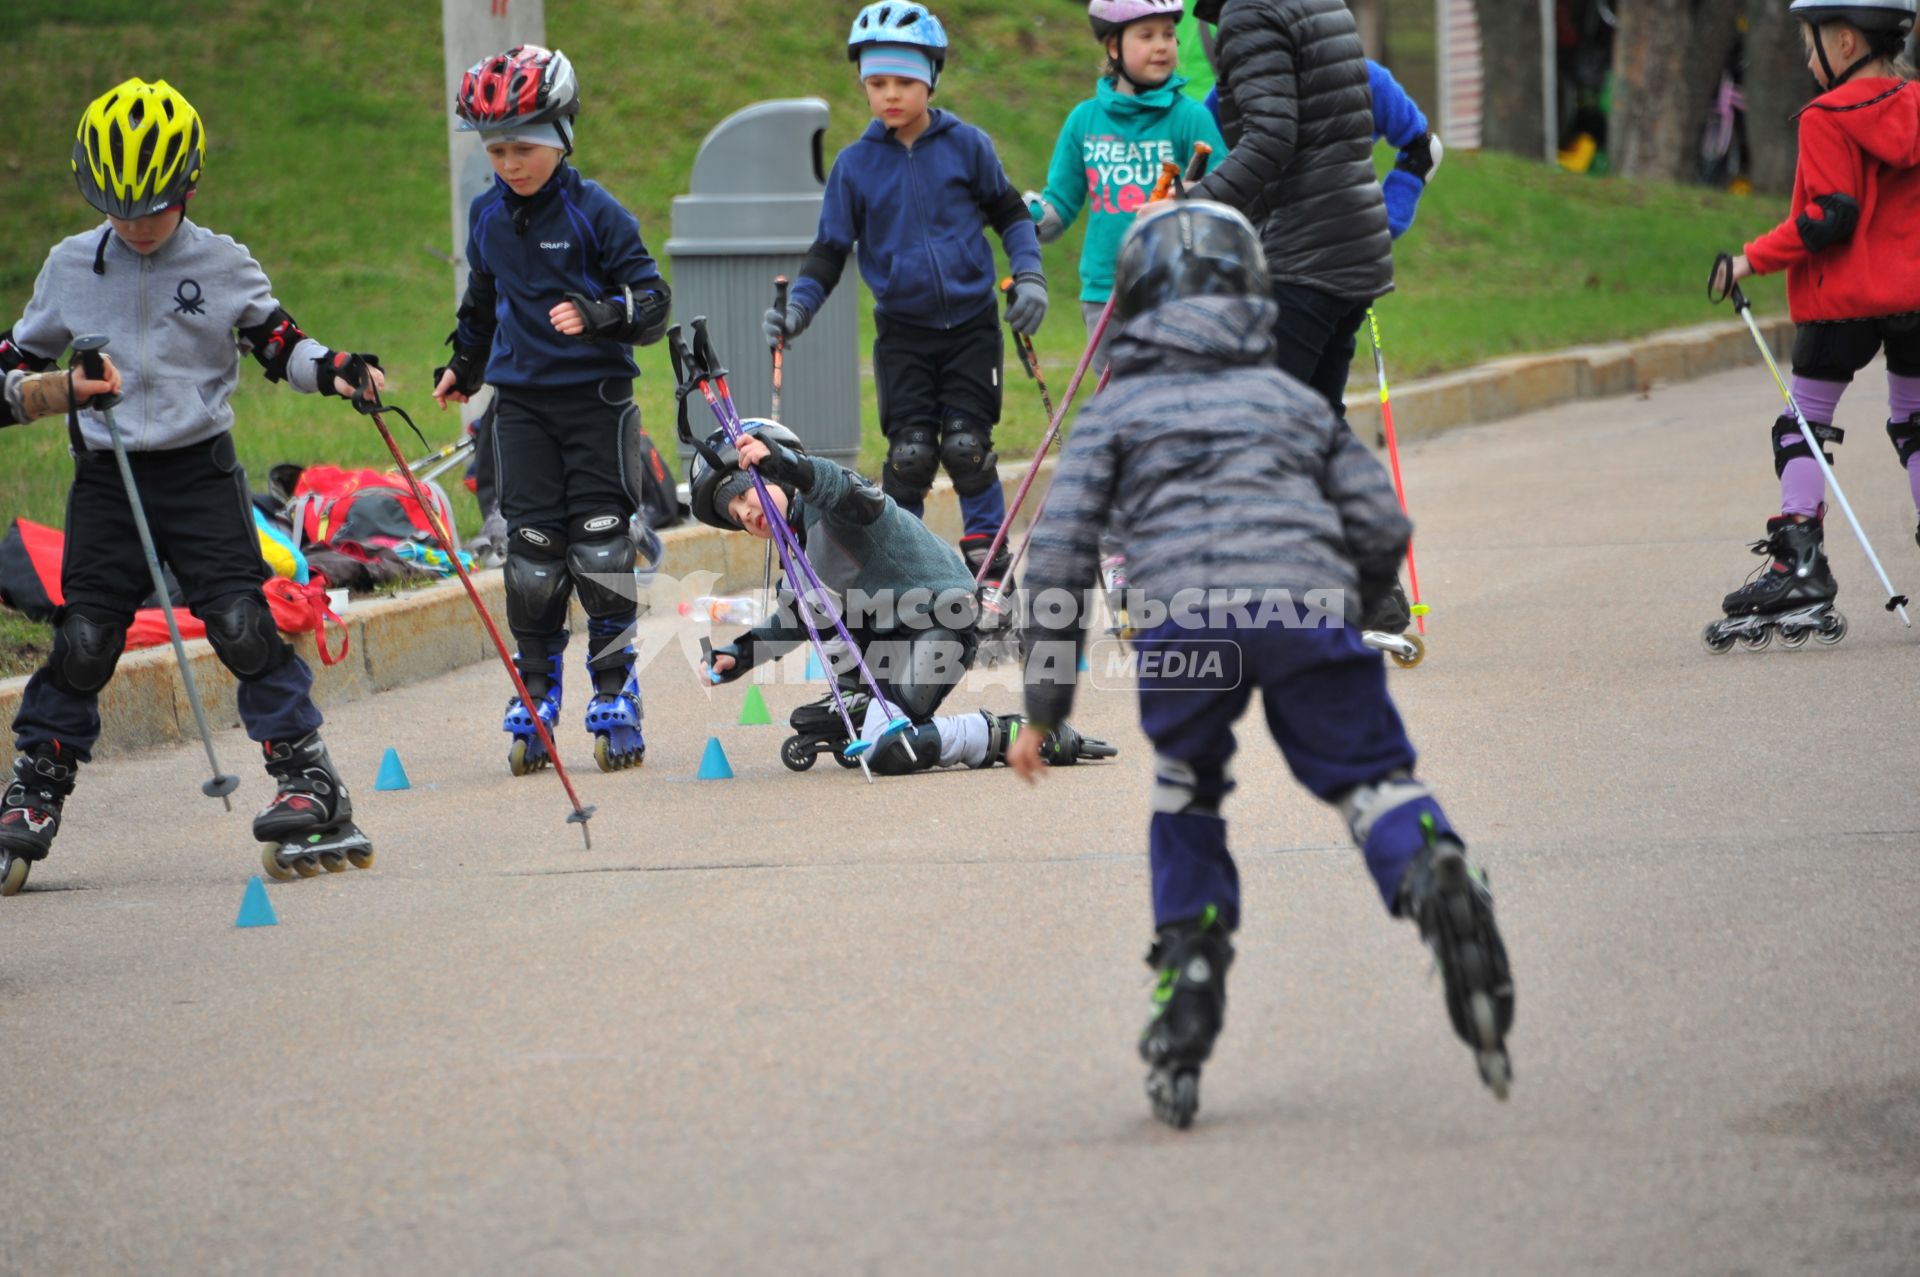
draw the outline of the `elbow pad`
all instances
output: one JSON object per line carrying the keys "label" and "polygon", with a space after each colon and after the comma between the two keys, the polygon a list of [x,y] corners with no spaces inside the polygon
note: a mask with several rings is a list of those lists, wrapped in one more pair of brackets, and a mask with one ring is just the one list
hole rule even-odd
{"label": "elbow pad", "polygon": [[276,308],[262,324],[240,330],[243,345],[262,367],[269,382],[278,382],[286,379],[289,360],[297,347],[307,336],[284,308]]}
{"label": "elbow pad", "polygon": [[57,367],[57,361],[33,355],[13,341],[11,329],[0,333],[0,375],[15,371],[37,373],[52,370]]}
{"label": "elbow pad", "polygon": [[631,287],[623,286],[617,295],[606,300],[592,300],[581,294],[569,292],[563,295],[581,314],[585,328],[574,339],[580,341],[610,340],[626,344],[648,344],[664,335],[671,302],[663,285],[661,290],[643,292],[636,298]]}
{"label": "elbow pad", "polygon": [[1444,153],[1444,147],[1436,135],[1430,131],[1400,150],[1394,166],[1396,170],[1405,172],[1425,183],[1439,167]]}
{"label": "elbow pad", "polygon": [[837,504],[837,515],[847,523],[856,526],[868,526],[878,521],[885,511],[886,498],[880,486],[862,476],[852,475],[855,480]]}
{"label": "elbow pad", "polygon": [[[1816,196],[1811,205],[1796,217],[1795,225],[1802,242],[1809,252],[1814,253],[1849,241],[1858,225],[1860,207],[1853,198],[1843,193]],[[1817,207],[1821,215],[1817,218],[1811,215]]]}

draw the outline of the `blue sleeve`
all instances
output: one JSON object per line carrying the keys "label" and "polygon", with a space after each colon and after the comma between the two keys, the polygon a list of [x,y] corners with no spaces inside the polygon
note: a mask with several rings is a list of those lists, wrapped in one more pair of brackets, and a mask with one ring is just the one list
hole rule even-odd
{"label": "blue sleeve", "polygon": [[[826,249],[838,254],[843,261],[851,252],[859,233],[847,159],[851,146],[837,157],[829,175],[816,234],[815,249]],[[829,294],[829,287],[803,269],[794,282],[789,301],[812,314],[817,313]]]}
{"label": "blue sleeve", "polygon": [[1387,68],[1369,59],[1367,63],[1373,106],[1375,137],[1384,139],[1395,148],[1403,148],[1429,131],[1428,120],[1418,106],[1399,84]]}
{"label": "blue sleeve", "polygon": [[[1025,206],[1004,170],[990,139],[984,132],[975,129],[977,150],[975,157],[975,198],[982,209],[990,211],[1011,199],[1013,206],[1025,213]],[[998,227],[1012,273],[1044,274],[1037,231],[1030,216],[1024,215],[1003,220]]]}
{"label": "blue sleeve", "polygon": [[608,194],[602,192],[594,210],[595,229],[600,238],[601,266],[610,287],[629,287],[637,294],[644,291],[661,292],[664,285],[658,266],[645,247],[637,217]]}

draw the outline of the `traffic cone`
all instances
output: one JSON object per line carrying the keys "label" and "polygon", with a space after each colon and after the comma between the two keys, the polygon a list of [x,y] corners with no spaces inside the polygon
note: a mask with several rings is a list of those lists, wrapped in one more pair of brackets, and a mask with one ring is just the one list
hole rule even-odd
{"label": "traffic cone", "polygon": [[394,747],[388,747],[381,762],[374,788],[379,791],[411,789],[410,781]]}
{"label": "traffic cone", "polygon": [[734,773],[717,737],[710,737],[698,773],[698,779],[707,780],[733,779]]}
{"label": "traffic cone", "polygon": [[803,680],[808,682],[825,681],[825,673],[820,663],[817,651],[810,649]]}
{"label": "traffic cone", "polygon": [[771,725],[773,721],[761,691],[758,685],[750,685],[748,689],[738,721],[739,725]]}
{"label": "traffic cone", "polygon": [[277,917],[259,874],[250,876],[236,919],[236,927],[243,928],[272,926],[277,924]]}

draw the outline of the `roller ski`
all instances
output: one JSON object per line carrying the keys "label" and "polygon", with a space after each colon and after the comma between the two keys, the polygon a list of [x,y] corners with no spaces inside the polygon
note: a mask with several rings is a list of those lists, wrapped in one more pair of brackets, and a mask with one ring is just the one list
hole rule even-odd
{"label": "roller ski", "polygon": [[535,698],[535,708],[531,713],[518,695],[509,699],[502,729],[511,736],[508,758],[511,774],[517,777],[545,769],[551,761],[544,742],[534,720],[536,715],[551,737],[554,732],[562,706],[562,653],[556,653],[548,658],[545,669],[522,667],[522,676],[529,694]]}
{"label": "roller ski", "polygon": [[1515,995],[1507,955],[1494,918],[1492,894],[1484,874],[1467,862],[1463,845],[1450,835],[1437,834],[1431,816],[1421,818],[1426,843],[1406,872],[1396,912],[1417,922],[1422,938],[1436,955],[1444,985],[1449,1016],[1457,1034],[1474,1050],[1481,1079],[1500,1101],[1508,1098],[1513,1072],[1505,1041],[1514,1019]]}
{"label": "roller ski", "polygon": [[374,844],[351,820],[351,799],[317,731],[293,742],[265,743],[266,769],[278,782],[277,796],[253,820],[253,836],[263,844],[262,865],[268,875],[278,881],[373,867]]}
{"label": "roller ski", "polygon": [[1418,635],[1407,632],[1415,616],[1424,615],[1428,610],[1425,605],[1411,605],[1404,591],[1396,582],[1390,596],[1382,600],[1363,621],[1362,641],[1367,647],[1383,653],[1400,668],[1413,668],[1421,663],[1426,653],[1424,642]]}
{"label": "roller ski", "polygon": [[33,864],[46,857],[58,832],[63,805],[74,785],[75,765],[61,760],[57,746],[42,744],[16,757],[13,778],[0,801],[0,896],[15,896],[24,886]]}
{"label": "roller ski", "polygon": [[1847,634],[1847,619],[1832,606],[1838,589],[1824,550],[1823,529],[1819,519],[1798,522],[1785,516],[1768,519],[1768,537],[1751,545],[1752,552],[1769,560],[1744,586],[1728,594],[1722,602],[1725,619],[1708,623],[1701,636],[1708,651],[1718,656],[1737,645],[1756,651],[1766,648],[1777,634],[1784,648],[1798,649],[1811,639],[1828,646],[1839,643]]}
{"label": "roller ski", "polygon": [[[1071,766],[1083,761],[1099,761],[1117,756],[1118,748],[1104,741],[1084,736],[1064,722],[1044,736],[1040,748],[1041,760],[1050,767]],[[1021,732],[1027,730],[1023,715],[997,715],[984,710],[980,713],[988,722],[988,748],[980,769],[1005,763],[1008,751]]]}
{"label": "roller ski", "polygon": [[[830,694],[821,700],[796,708],[790,716],[790,728],[794,733],[781,746],[781,758],[784,765],[794,772],[804,772],[812,768],[821,754],[830,754],[844,769],[856,769],[861,765],[858,756],[848,757],[844,751],[853,742]],[[857,724],[864,720],[870,699],[864,692],[841,693],[849,717]]]}
{"label": "roller ski", "polygon": [[586,711],[586,728],[594,737],[594,757],[602,772],[612,772],[641,765],[645,755],[645,743],[641,728],[643,715],[637,681],[629,672],[621,689],[616,694],[596,693]]}
{"label": "roller ski", "polygon": [[1163,926],[1145,960],[1157,973],[1152,1013],[1139,1041],[1139,1055],[1150,1068],[1145,1089],[1155,1117],[1181,1131],[1190,1127],[1198,1110],[1200,1073],[1223,1026],[1226,1001],[1226,975],[1234,956],[1233,945],[1211,906],[1200,919]]}

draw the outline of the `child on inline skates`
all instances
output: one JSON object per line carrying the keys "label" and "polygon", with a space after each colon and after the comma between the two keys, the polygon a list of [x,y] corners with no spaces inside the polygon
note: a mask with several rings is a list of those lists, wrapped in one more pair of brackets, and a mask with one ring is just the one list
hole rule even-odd
{"label": "child on inline skates", "polygon": [[[882,739],[892,716],[858,685],[847,706],[865,741],[878,742],[869,756],[872,770],[887,775],[955,765],[984,768],[1004,760],[1006,747],[1022,734],[1020,718],[984,712],[935,717],[935,712],[971,666],[978,642],[972,578],[956,551],[861,475],[808,455],[794,433],[778,423],[750,418],[743,425],[749,436],[736,450],[721,431],[709,436],[691,470],[693,515],[708,525],[771,540],[770,519],[784,519],[804,548],[809,544],[822,584],[848,608],[847,626],[887,700],[913,726]],[[724,683],[808,640],[790,581],[774,617],[712,653],[709,670]],[[830,697],[795,711],[790,722],[796,735],[782,755],[788,767],[806,771],[818,752],[839,752],[849,742]],[[1083,737],[1063,723],[1040,740],[1038,757],[1050,766],[1112,756],[1118,751],[1103,742]],[[758,468],[775,508],[764,509],[744,467]]]}
{"label": "child on inline skates", "polygon": [[[1047,311],[1047,286],[1032,220],[984,132],[930,105],[949,46],[939,19],[913,0],[884,0],[861,9],[849,34],[848,57],[856,62],[875,119],[861,138],[838,154],[830,174],[817,233],[783,311],[769,308],[764,327],[770,347],[803,334],[841,277],[848,256],[857,245],[860,274],[874,297],[876,334],[873,357],[882,430],[889,447],[882,478],[884,492],[917,517],[940,467],[945,466],[960,500],[965,530],[959,548],[977,574],[1006,513],[991,436],[1001,414],[1003,347],[996,307],[996,265],[983,228],[991,223],[1005,246],[1016,288],[1006,321],[1023,335],[1036,332]],[[1008,565],[1004,548],[981,582],[986,589],[996,588]]]}
{"label": "child on inline skates", "polygon": [[[362,865],[371,847],[352,823],[350,798],[318,733],[323,717],[311,699],[312,671],[281,637],[261,587],[269,572],[259,555],[246,477],[235,456],[229,399],[237,383],[240,353],[252,353],[271,382],[285,381],[301,392],[343,396],[385,383],[375,356],[331,351],[299,329],[247,248],[184,217],[202,175],[206,135],[194,106],[167,82],[132,78],[97,98],[84,112],[71,158],[78,191],[108,221],[53,246],[19,322],[0,342],[0,371],[7,372],[9,416],[21,420],[67,408],[65,383],[18,375],[48,370],[79,336],[105,335],[124,363],[100,382],[75,371],[73,409],[109,392],[125,396],[115,411],[158,553],[172,569],[219,659],[238,678],[238,713],[279,790],[252,824],[270,874],[292,876],[278,849],[316,836]],[[34,864],[50,852],[80,765],[89,762],[101,731],[98,697],[113,677],[133,616],[153,587],[104,416],[95,410],[68,415],[74,466],[52,652],[30,680],[13,723],[18,758],[0,806],[0,896],[17,893]],[[315,857],[295,857],[303,872],[316,869]]]}
{"label": "child on inline skates", "polygon": [[575,74],[563,52],[521,45],[469,69],[455,100],[462,130],[478,130],[498,178],[470,208],[469,283],[452,338],[453,358],[437,375],[436,399],[463,402],[487,383],[495,386],[494,467],[508,539],[504,569],[508,618],[532,707],[511,698],[502,728],[510,735],[509,770],[521,776],[548,763],[533,716],[552,728],[560,712],[569,595],[577,588],[588,622],[587,672],[593,688],[585,720],[603,772],[634,766],[644,761],[643,710],[630,639],[637,617],[635,515],[642,497],[633,346],[657,342],[668,326],[670,294],[642,240],[637,220],[615,198],[568,164],[580,95]]}
{"label": "child on inline skates", "polygon": [[[1272,366],[1274,305],[1260,239],[1245,217],[1221,204],[1175,200],[1148,211],[1125,240],[1116,272],[1117,314],[1126,323],[1113,351],[1113,382],[1079,417],[1034,536],[1025,587],[1036,602],[1027,632],[1026,709],[1033,734],[1070,711],[1086,618],[1040,604],[1051,590],[1073,591],[1092,574],[1098,539],[1109,527],[1120,536],[1133,572],[1142,725],[1157,751],[1149,840],[1156,938],[1148,962],[1160,972],[1152,1016],[1139,1044],[1155,1114],[1179,1128],[1190,1124],[1198,1105],[1198,1075],[1223,1024],[1230,938],[1240,921],[1239,885],[1220,808],[1232,788],[1233,725],[1258,689],[1270,729],[1295,775],[1321,800],[1338,805],[1391,914],[1413,919],[1439,959],[1450,1016],[1495,1094],[1505,1097],[1511,1074],[1505,1043],[1514,1012],[1513,986],[1487,886],[1430,790],[1413,776],[1416,757],[1386,688],[1383,663],[1353,624],[1392,585],[1411,532],[1384,470],[1313,390]],[[1006,763],[1031,781],[1041,773],[1028,735],[1012,745]]]}
{"label": "child on inline skates", "polygon": [[[1715,292],[1749,275],[1786,271],[1790,311],[1798,327],[1792,353],[1792,394],[1824,450],[1845,436],[1834,424],[1838,404],[1856,374],[1884,349],[1888,373],[1888,435],[1920,508],[1920,91],[1899,59],[1915,21],[1916,0],[1793,0],[1789,12],[1800,20],[1809,68],[1822,91],[1799,115],[1799,148],[1791,216],[1732,259],[1731,280],[1715,268]],[[1823,546],[1824,478],[1792,415],[1784,413],[1771,424],[1772,454],[1781,491],[1780,514],[1767,520],[1767,536],[1752,548],[1770,561],[1722,601],[1726,619],[1707,626],[1708,648],[1724,652],[1737,639],[1763,646],[1776,628],[1792,647],[1812,637],[1835,643],[1845,634],[1845,621],[1832,607],[1838,589]]]}

